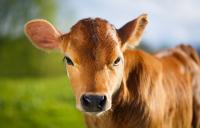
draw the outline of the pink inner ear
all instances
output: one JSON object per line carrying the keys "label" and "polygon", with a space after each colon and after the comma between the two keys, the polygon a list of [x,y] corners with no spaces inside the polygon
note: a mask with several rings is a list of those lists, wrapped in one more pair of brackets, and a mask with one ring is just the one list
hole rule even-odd
{"label": "pink inner ear", "polygon": [[45,21],[35,21],[28,23],[25,29],[28,36],[37,47],[44,49],[54,49],[58,48],[58,38],[59,34],[53,26]]}

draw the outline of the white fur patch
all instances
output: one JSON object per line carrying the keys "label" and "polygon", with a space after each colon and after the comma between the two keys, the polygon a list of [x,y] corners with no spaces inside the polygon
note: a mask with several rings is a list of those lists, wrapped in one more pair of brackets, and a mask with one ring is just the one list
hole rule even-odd
{"label": "white fur patch", "polygon": [[159,58],[171,55],[172,53],[172,51],[168,50],[164,50],[166,51],[162,51],[155,54],[155,56]]}
{"label": "white fur patch", "polygon": [[115,42],[119,42],[117,34],[115,28],[109,25],[107,25],[107,32],[106,32],[109,37],[110,35]]}

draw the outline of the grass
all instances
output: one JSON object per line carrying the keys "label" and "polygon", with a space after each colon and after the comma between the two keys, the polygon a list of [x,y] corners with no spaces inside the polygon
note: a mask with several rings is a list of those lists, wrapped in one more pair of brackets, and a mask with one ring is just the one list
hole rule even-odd
{"label": "grass", "polygon": [[49,78],[0,78],[0,127],[3,128],[68,128],[66,127],[75,128],[84,128],[84,123],[83,118],[80,112],[76,110],[75,105],[74,98],[67,79],[66,77],[58,77],[54,78]]}

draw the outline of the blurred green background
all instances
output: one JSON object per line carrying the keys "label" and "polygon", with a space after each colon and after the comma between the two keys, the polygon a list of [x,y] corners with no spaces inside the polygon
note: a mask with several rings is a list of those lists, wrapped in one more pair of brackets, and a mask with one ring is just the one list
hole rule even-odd
{"label": "blurred green background", "polygon": [[65,128],[84,128],[84,120],[81,113],[75,108],[75,102],[65,70],[65,66],[62,60],[63,56],[56,52],[46,53],[34,48],[30,42],[25,36],[23,32],[23,27],[26,22],[32,19],[39,18],[47,19],[56,26],[60,30],[64,32],[68,31],[71,26],[81,18],[92,17],[103,17],[118,27],[121,26],[130,20],[144,12],[149,14],[150,22],[143,37],[143,40],[139,47],[151,52],[161,48],[171,47],[185,41],[200,50],[200,35],[200,29],[196,26],[200,26],[200,2],[194,0],[176,1],[162,1],[160,2],[152,0],[83,0],[18,0],[0,0],[0,128]]}
{"label": "blurred green background", "polygon": [[76,128],[84,128],[84,122],[81,113],[76,110],[74,99],[65,71],[64,64],[62,60],[63,56],[60,54],[55,52],[49,53],[45,53],[33,47],[29,40],[24,36],[23,27],[28,20],[36,18],[43,18],[55,23],[55,19],[57,11],[57,2],[54,0],[0,0],[0,72],[0,128],[69,128],[67,127]]}

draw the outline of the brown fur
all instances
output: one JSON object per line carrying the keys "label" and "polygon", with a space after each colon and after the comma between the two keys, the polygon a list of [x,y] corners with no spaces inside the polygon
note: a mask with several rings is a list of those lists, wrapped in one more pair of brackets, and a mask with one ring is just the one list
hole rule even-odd
{"label": "brown fur", "polygon": [[[98,128],[107,127],[112,128],[132,128],[137,127],[141,128],[145,127],[152,128],[190,128],[192,125],[192,81],[193,77],[192,72],[193,68],[189,62],[193,63],[191,57],[187,55],[187,51],[182,51],[185,53],[179,53],[178,48],[168,50],[169,54],[162,57],[155,57],[153,56],[138,50],[130,51],[125,52],[124,56],[126,57],[126,66],[125,75],[120,89],[117,93],[113,99],[114,102],[112,110],[111,110],[106,114],[97,118],[95,117],[86,117],[90,124],[96,121],[95,126]],[[105,120],[102,124],[101,120]],[[198,125],[196,128],[200,127]],[[190,70],[186,69],[190,68]]]}
{"label": "brown fur", "polygon": [[[72,88],[76,97],[77,108],[84,112],[87,125],[90,128],[191,128],[193,124],[193,128],[200,128],[200,62],[199,57],[194,49],[190,46],[184,45],[180,45],[175,48],[161,51],[155,54],[150,54],[140,50],[130,50],[125,46],[130,45],[132,48],[138,44],[145,27],[147,23],[147,19],[146,15],[141,15],[140,17],[126,24],[122,28],[117,29],[106,21],[99,18],[91,19],[90,18],[81,20],[73,26],[70,32],[65,34],[60,34],[46,21],[34,21],[27,24],[25,30],[27,32],[27,36],[39,47],[43,49],[60,49],[66,56],[70,57],[74,64],[73,66],[67,64],[66,68],[69,73],[69,78],[72,84]],[[99,114],[89,114],[83,110],[80,104],[80,99],[81,95],[86,93],[103,94],[108,98],[108,102],[104,111],[98,115]],[[117,66],[113,66],[113,63],[119,55],[122,59]],[[47,30],[51,30],[50,39],[46,36]],[[40,31],[34,29],[38,22]],[[46,42],[42,42],[44,38]],[[40,37],[41,33],[43,37]]]}

